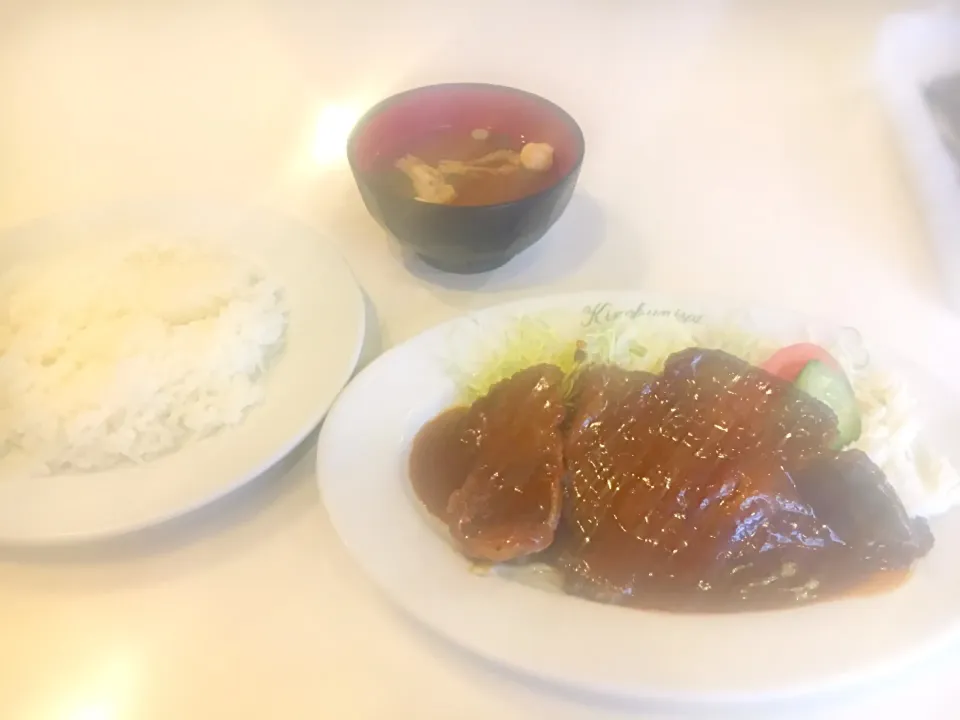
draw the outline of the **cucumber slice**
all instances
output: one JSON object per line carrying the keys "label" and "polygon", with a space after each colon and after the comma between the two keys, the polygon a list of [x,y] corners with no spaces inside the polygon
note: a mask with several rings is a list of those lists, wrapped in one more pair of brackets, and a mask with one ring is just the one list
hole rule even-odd
{"label": "cucumber slice", "polygon": [[812,360],[806,364],[794,382],[795,386],[830,407],[837,417],[839,432],[837,446],[841,448],[858,439],[861,433],[861,418],[856,402],[855,393],[845,373],[817,360]]}

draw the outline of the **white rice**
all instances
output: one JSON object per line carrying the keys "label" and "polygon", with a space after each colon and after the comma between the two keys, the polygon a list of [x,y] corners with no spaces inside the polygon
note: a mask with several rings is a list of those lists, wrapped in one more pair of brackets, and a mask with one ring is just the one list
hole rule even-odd
{"label": "white rice", "polygon": [[128,460],[139,464],[242,421],[246,413],[263,399],[265,373],[284,342],[287,320],[281,289],[248,260],[194,243],[107,244],[60,256],[48,262],[19,266],[0,278],[0,456],[20,451],[46,471],[103,469]]}

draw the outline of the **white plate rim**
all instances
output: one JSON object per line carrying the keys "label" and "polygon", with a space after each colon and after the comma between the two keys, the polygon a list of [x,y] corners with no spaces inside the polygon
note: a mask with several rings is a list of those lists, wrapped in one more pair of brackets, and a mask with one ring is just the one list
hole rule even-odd
{"label": "white plate rim", "polygon": [[[164,498],[164,504],[108,513],[93,510],[94,517],[67,517],[61,529],[52,527],[58,519],[43,516],[34,529],[18,518],[11,529],[0,516],[0,544],[11,546],[52,546],[101,541],[153,527],[210,505],[260,477],[295,449],[322,421],[337,395],[353,374],[362,350],[366,329],[366,306],[364,296],[349,265],[330,240],[302,222],[258,205],[179,197],[122,202],[37,218],[25,224],[0,230],[0,257],[10,254],[15,260],[22,254],[15,244],[28,237],[57,247],[65,233],[76,227],[80,234],[106,228],[127,227],[151,232],[220,233],[218,240],[230,244],[245,234],[275,232],[290,244],[280,248],[322,269],[321,278],[329,281],[338,293],[331,301],[342,318],[333,327],[347,331],[337,344],[329,378],[310,382],[309,408],[305,402],[270,447],[257,448],[248,464],[238,468],[230,456],[222,463],[224,470],[216,482],[208,482],[205,474],[196,487],[186,488],[181,497]],[[89,478],[158,471],[168,466],[172,475],[194,464],[196,475],[216,467],[209,453],[219,452],[223,458],[240,443],[249,442],[250,426],[269,422],[264,407],[252,408],[244,423],[139,467],[123,467],[87,475],[63,475],[35,479],[42,482],[70,477],[80,483]],[[288,346],[266,380],[273,388],[289,384],[282,376],[291,344],[305,334],[291,335],[303,322],[293,314],[305,308],[290,307]],[[246,237],[240,243],[253,243],[240,248],[274,263],[272,248]],[[11,478],[0,478],[0,498],[9,499],[2,484]],[[302,299],[305,294],[301,288],[288,294]],[[271,403],[269,392],[264,406]],[[80,514],[92,510],[81,507]]]}
{"label": "white plate rim", "polygon": [[[453,615],[435,598],[427,598],[398,575],[397,538],[388,545],[389,563],[369,552],[378,529],[367,537],[350,518],[352,500],[339,473],[343,452],[352,434],[344,432],[344,421],[351,413],[351,406],[364,396],[367,384],[376,383],[386,367],[418,344],[429,344],[464,323],[483,323],[485,319],[535,312],[560,306],[571,308],[608,300],[627,307],[641,300],[683,307],[713,305],[719,310],[736,309],[736,304],[687,296],[680,300],[664,294],[635,291],[590,292],[518,300],[464,315],[430,329],[381,355],[348,385],[328,415],[317,442],[317,480],[330,520],[348,551],[378,587],[402,609],[425,626],[483,658],[520,673],[552,683],[605,694],[673,703],[732,703],[777,701],[813,693],[836,691],[888,676],[952,641],[960,630],[960,614],[952,613],[940,631],[910,642],[896,654],[884,653],[882,648],[870,648],[856,654],[861,663],[826,677],[813,675],[796,681],[789,678],[765,683],[742,683],[735,688],[696,684],[665,686],[657,681],[656,674],[643,680],[605,682],[594,675],[586,679],[572,670],[578,663],[564,663],[562,649],[548,643],[542,652],[516,652],[506,649],[516,638],[507,641],[500,632],[478,632],[462,619],[478,605],[464,606]],[[845,607],[847,618],[855,617],[875,601],[870,598],[852,598],[840,604],[826,603],[797,610],[732,616],[741,619],[749,615],[758,630],[776,631],[775,619],[787,615],[831,616],[831,608]],[[601,605],[563,596],[564,612],[576,613],[575,606],[587,604],[597,616],[612,613],[638,613],[649,616],[656,614]],[[512,584],[512,589],[485,588],[519,603],[520,593],[544,593]],[[791,312],[769,308],[764,310],[808,323],[817,321]],[[917,572],[930,576],[943,572],[943,567],[931,567],[927,557]],[[950,544],[960,547],[960,529],[955,522],[949,536]],[[960,599],[960,579],[955,572],[949,578],[952,590]],[[724,616],[710,616],[709,623],[725,623]],[[463,566],[463,583],[475,583]],[[411,535],[416,532],[406,520],[402,530]],[[883,597],[905,597],[905,588]],[[941,530],[935,523],[938,545],[943,541]],[[424,545],[432,559],[441,557]],[[405,480],[405,469],[394,469]],[[521,628],[524,617],[513,617]],[[892,605],[902,609],[906,599]],[[455,556],[448,546],[441,550]],[[660,619],[683,617],[660,615]],[[913,580],[904,587],[914,587]]]}

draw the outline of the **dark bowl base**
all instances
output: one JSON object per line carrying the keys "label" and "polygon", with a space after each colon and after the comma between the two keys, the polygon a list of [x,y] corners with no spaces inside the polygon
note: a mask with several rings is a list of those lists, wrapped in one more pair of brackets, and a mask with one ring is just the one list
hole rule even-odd
{"label": "dark bowl base", "polygon": [[433,268],[449,273],[465,275],[470,274],[477,274],[494,270],[506,264],[514,256],[499,256],[492,258],[467,258],[459,260],[436,259],[421,254],[416,255],[426,264]]}

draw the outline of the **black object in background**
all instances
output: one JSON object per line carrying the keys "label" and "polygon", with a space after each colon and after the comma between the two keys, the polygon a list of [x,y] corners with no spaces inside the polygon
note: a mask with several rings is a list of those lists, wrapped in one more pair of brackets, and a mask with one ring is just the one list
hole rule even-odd
{"label": "black object in background", "polygon": [[958,176],[960,179],[960,73],[940,78],[933,81],[925,88],[924,95],[944,144],[953,159]]}

